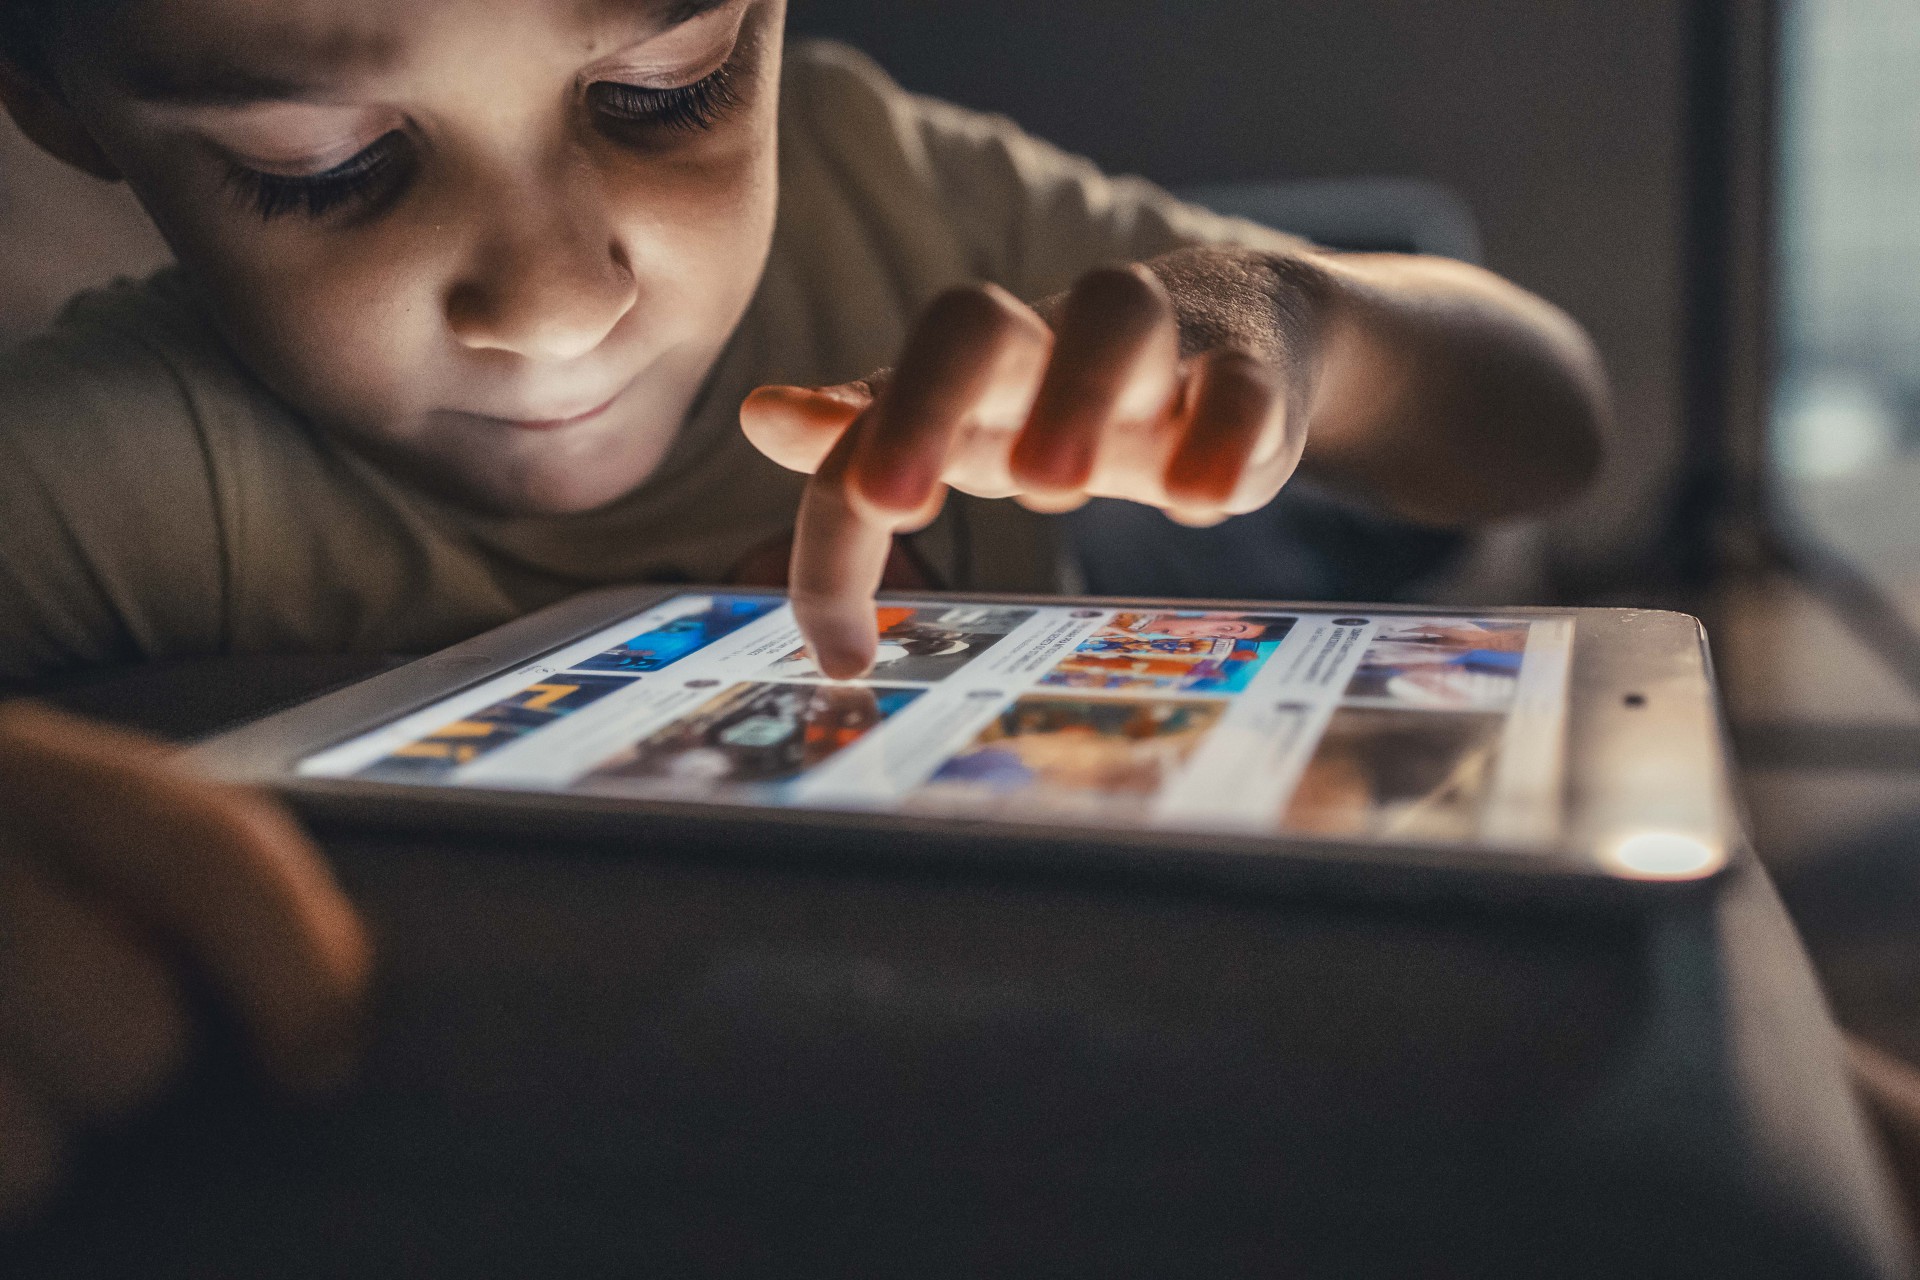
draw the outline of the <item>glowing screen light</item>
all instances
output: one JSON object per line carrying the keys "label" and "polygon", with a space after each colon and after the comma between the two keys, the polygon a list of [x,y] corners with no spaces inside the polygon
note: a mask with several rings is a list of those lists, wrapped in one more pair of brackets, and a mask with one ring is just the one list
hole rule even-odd
{"label": "glowing screen light", "polygon": [[1685,879],[1697,877],[1718,869],[1723,860],[1721,851],[1715,846],[1695,837],[1666,832],[1647,832],[1624,838],[1610,849],[1607,860],[1628,874],[1649,879]]}

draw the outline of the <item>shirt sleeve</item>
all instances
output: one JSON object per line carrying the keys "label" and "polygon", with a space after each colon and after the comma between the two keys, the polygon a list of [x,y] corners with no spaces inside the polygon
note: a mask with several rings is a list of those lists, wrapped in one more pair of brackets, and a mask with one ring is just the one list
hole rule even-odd
{"label": "shirt sleeve", "polygon": [[16,684],[76,668],[218,649],[221,633],[223,562],[207,458],[184,390],[162,357],[132,339],[103,328],[66,326],[0,356],[0,682]]}

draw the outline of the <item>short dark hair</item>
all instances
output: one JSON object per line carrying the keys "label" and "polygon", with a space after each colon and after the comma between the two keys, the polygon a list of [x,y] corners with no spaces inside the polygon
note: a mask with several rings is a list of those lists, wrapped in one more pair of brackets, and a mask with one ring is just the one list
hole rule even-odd
{"label": "short dark hair", "polygon": [[54,0],[0,0],[0,60],[33,74],[44,72],[55,4]]}
{"label": "short dark hair", "polygon": [[84,0],[0,0],[0,60],[36,78],[49,78],[52,73],[55,49],[62,30],[75,17]]}

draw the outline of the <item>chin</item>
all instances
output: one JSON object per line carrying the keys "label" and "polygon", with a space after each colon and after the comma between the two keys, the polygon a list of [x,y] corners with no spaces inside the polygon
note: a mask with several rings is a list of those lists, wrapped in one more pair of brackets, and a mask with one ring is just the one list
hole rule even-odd
{"label": "chin", "polygon": [[670,451],[678,431],[661,431],[655,424],[662,420],[678,422],[679,415],[657,417],[632,412],[536,433],[523,433],[496,420],[456,419],[431,448],[413,455],[415,472],[440,473],[440,485],[468,504],[509,516],[566,516],[590,512],[620,500],[649,479]]}
{"label": "chin", "polygon": [[609,505],[626,496],[646,480],[651,468],[635,472],[609,467],[576,466],[555,469],[551,473],[515,476],[510,483],[490,489],[488,505],[496,507],[504,514],[524,516],[561,516],[583,514]]}

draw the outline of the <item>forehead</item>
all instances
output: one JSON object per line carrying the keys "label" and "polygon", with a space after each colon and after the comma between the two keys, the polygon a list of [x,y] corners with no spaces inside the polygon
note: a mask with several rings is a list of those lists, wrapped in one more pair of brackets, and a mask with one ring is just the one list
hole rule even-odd
{"label": "forehead", "polygon": [[448,34],[472,40],[492,34],[522,39],[533,33],[577,48],[583,57],[592,57],[609,38],[628,41],[670,28],[724,4],[727,0],[270,0],[128,0],[101,30],[114,76],[139,96],[157,99],[292,96],[305,87],[397,70]]}

